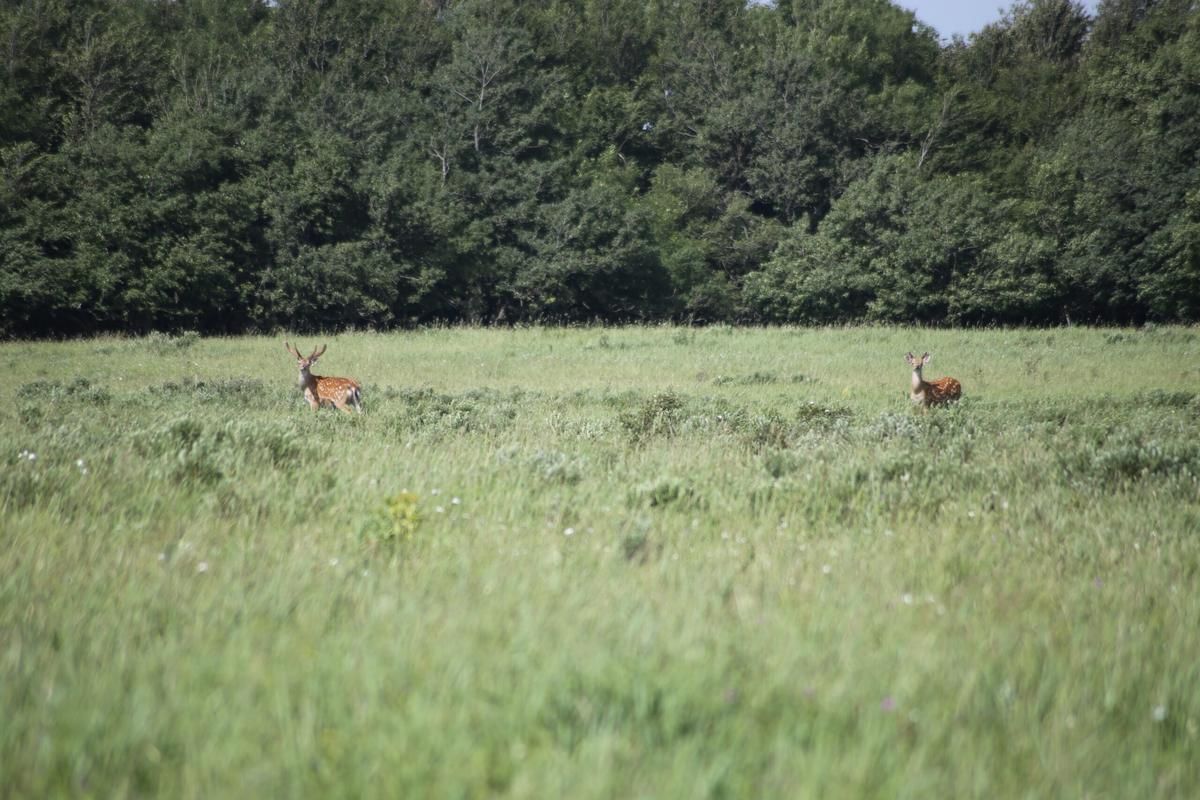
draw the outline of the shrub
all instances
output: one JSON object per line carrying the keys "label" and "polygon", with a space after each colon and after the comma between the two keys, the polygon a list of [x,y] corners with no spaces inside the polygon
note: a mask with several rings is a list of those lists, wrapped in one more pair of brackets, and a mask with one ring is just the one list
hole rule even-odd
{"label": "shrub", "polygon": [[651,396],[637,406],[622,413],[619,418],[622,426],[632,439],[636,440],[655,435],[668,436],[676,434],[682,415],[683,400],[673,392],[666,392]]}
{"label": "shrub", "polygon": [[560,451],[538,451],[529,457],[526,463],[533,472],[544,481],[551,483],[559,483],[570,485],[578,483],[583,478],[583,461]]}
{"label": "shrub", "polygon": [[26,399],[52,403],[69,402],[101,406],[106,405],[111,401],[111,393],[103,387],[95,386],[86,378],[80,377],[69,383],[39,380],[24,384],[18,392],[18,396]]}
{"label": "shrub", "polygon": [[705,504],[703,498],[690,481],[673,477],[663,477],[656,480],[648,481],[636,486],[631,493],[631,504],[653,507],[662,507],[677,504],[687,507],[701,507]]}

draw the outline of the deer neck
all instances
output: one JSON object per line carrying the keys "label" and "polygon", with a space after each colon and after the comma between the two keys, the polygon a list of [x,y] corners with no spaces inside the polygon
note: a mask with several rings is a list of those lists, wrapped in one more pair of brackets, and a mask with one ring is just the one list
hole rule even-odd
{"label": "deer neck", "polygon": [[301,368],[300,367],[298,384],[301,389],[309,388],[315,385],[316,381],[314,377],[311,373],[309,367],[306,366]]}
{"label": "deer neck", "polygon": [[920,393],[925,384],[922,375],[921,368],[913,369],[912,378],[912,393]]}

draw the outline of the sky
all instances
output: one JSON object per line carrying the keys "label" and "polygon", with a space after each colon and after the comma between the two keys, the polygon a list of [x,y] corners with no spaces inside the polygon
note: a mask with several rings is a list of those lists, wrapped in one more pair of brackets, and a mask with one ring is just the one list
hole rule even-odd
{"label": "sky", "polygon": [[[916,12],[918,19],[936,29],[942,38],[948,39],[956,32],[966,37],[971,33],[979,30],[985,25],[998,19],[1002,15],[1002,10],[1010,6],[1011,2],[998,2],[998,0],[894,0],[896,4]],[[1098,0],[1084,0],[1083,5],[1094,15]]]}

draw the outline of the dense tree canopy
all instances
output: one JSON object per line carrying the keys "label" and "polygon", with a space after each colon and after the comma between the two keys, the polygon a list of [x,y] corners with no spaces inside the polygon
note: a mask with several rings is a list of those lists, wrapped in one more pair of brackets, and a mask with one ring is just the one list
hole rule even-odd
{"label": "dense tree canopy", "polygon": [[418,0],[11,0],[0,9],[0,335],[58,335],[110,330],[250,330],[387,326],[431,320],[546,321],[666,319],[821,322],[877,320],[967,324],[1200,320],[1200,11],[1192,0],[1103,0],[1094,19],[1071,0],[1024,0],[968,41],[939,42],[938,33],[886,0]]}

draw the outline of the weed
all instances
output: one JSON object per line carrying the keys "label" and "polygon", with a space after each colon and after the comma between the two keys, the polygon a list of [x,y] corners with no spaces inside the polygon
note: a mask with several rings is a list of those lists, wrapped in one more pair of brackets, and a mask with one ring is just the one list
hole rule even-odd
{"label": "weed", "polygon": [[536,451],[526,461],[527,466],[542,480],[551,483],[559,483],[569,485],[578,483],[584,475],[584,462],[580,459],[572,457],[562,451]]}
{"label": "weed", "polygon": [[422,518],[419,507],[419,496],[411,492],[401,492],[387,497],[360,529],[360,539],[366,547],[372,550],[383,548],[394,548],[411,542],[414,538]]}
{"label": "weed", "polygon": [[634,488],[630,495],[631,503],[636,506],[661,507],[672,505],[678,505],[690,508],[702,508],[705,500],[690,481],[674,477],[664,477],[640,484]]}
{"label": "weed", "polygon": [[186,331],[174,336],[158,332],[153,332],[140,341],[156,355],[166,356],[186,350],[197,344],[200,340],[199,334],[194,331]]}
{"label": "weed", "polygon": [[111,402],[112,396],[109,390],[101,386],[96,386],[88,378],[78,377],[69,382],[39,380],[24,384],[18,391],[18,396],[26,400],[41,403],[75,403],[85,405],[105,406]]}
{"label": "weed", "polygon": [[619,418],[621,426],[634,441],[653,436],[673,436],[676,432],[682,417],[683,401],[675,392],[665,392],[653,395],[638,404],[633,408],[622,412]]}
{"label": "weed", "polygon": [[226,402],[235,401],[240,403],[253,402],[267,394],[267,388],[262,380],[251,378],[235,378],[219,380],[204,380],[192,378],[179,381],[166,382],[152,387],[148,393],[151,397],[180,398],[192,398],[205,402]]}

